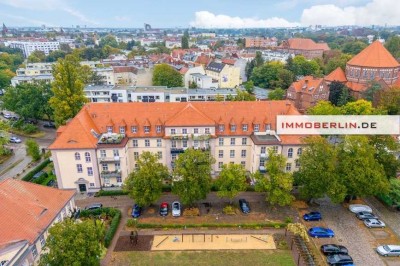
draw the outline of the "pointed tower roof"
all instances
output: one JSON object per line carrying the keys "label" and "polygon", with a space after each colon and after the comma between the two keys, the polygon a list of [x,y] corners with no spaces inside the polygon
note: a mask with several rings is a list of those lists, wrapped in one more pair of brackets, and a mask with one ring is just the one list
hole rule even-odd
{"label": "pointed tower roof", "polygon": [[377,40],[363,50],[358,54],[351,59],[347,64],[355,66],[376,67],[399,67],[400,65],[394,57],[390,53],[382,44],[379,40]]}
{"label": "pointed tower roof", "polygon": [[325,78],[326,81],[330,81],[331,82],[335,81],[344,83],[347,82],[347,77],[346,79],[345,73],[342,68],[338,67],[328,75]]}

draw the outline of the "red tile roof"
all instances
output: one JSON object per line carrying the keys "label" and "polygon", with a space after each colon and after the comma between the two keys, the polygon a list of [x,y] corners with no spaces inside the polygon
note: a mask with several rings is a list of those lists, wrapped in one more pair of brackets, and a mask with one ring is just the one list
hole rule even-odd
{"label": "red tile roof", "polygon": [[[277,115],[282,114],[300,114],[289,101],[259,101],[255,102],[211,102],[167,103],[87,103],[72,121],[66,125],[65,129],[48,148],[55,150],[58,149],[89,149],[96,148],[98,139],[91,132],[92,128],[98,134],[107,132],[107,125],[111,118],[114,124],[114,131],[118,132],[120,126],[127,125],[126,133],[127,137],[163,137],[163,133],[156,133],[155,129],[155,125],[168,126],[216,126],[223,123],[228,130],[232,117],[238,123],[242,117],[253,123],[258,123],[261,127],[264,120],[275,121]],[[223,135],[250,135],[252,131],[242,132],[240,127],[233,133],[226,129]],[[143,126],[146,124],[151,126],[150,133],[144,133]],[[134,125],[138,127],[138,132],[133,134],[129,128]],[[270,122],[273,129],[275,128],[275,123]]]}
{"label": "red tile roof", "polygon": [[212,61],[212,60],[209,56],[203,55],[199,55],[201,56],[198,56],[195,62],[196,63],[203,65],[207,65],[208,63]]}
{"label": "red tile roof", "polygon": [[0,182],[0,211],[1,215],[0,224],[0,245],[21,240],[27,240],[31,245],[54,220],[65,205],[74,197],[76,190],[61,190],[23,181],[11,179],[7,179]]}
{"label": "red tile roof", "polygon": [[287,43],[290,49],[303,50],[322,50],[326,51],[330,50],[329,46],[325,43],[316,43],[312,40],[311,39],[299,38],[290,38],[292,39],[288,39]]}
{"label": "red tile roof", "polygon": [[136,74],[137,74],[138,70],[138,69],[132,66],[114,66],[112,67],[115,74],[116,73],[123,73],[130,72]]}
{"label": "red tile roof", "polygon": [[234,65],[236,62],[236,60],[235,59],[225,58],[226,59],[222,59],[222,63],[230,65]]}
{"label": "red tile roof", "polygon": [[296,92],[301,92],[307,94],[313,94],[315,91],[321,84],[324,80],[323,78],[316,78],[312,76],[305,76],[304,78],[298,81],[292,83],[290,87],[292,87],[294,88]]}
{"label": "red tile roof", "polygon": [[347,82],[346,84],[346,88],[347,87],[353,91],[359,91],[357,92],[364,91],[366,90],[368,86],[367,84],[363,84],[354,82]]}
{"label": "red tile roof", "polygon": [[347,82],[347,79],[345,73],[342,68],[338,67],[328,75],[325,78],[326,81],[330,81],[331,82],[335,81],[340,82]]}
{"label": "red tile roof", "polygon": [[400,65],[394,57],[390,53],[382,44],[379,40],[377,40],[363,50],[346,63],[349,65],[357,66],[374,67],[400,67]]}

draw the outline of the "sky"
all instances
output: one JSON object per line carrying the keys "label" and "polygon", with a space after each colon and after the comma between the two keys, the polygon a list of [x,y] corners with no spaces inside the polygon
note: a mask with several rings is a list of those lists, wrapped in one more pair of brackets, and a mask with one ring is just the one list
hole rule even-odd
{"label": "sky", "polygon": [[373,25],[400,25],[400,0],[256,0],[134,0],[0,0],[0,19],[8,26],[38,26],[45,25],[49,27],[69,27],[77,25],[91,27],[111,27],[142,28],[144,23],[151,24],[153,28],[186,28],[191,26],[199,28],[254,28],[277,27],[289,27],[319,25],[329,26],[350,25],[368,26]]}

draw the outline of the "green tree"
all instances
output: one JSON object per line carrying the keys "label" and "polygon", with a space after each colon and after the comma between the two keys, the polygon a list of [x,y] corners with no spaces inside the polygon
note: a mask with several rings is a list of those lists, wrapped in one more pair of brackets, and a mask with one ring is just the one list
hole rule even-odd
{"label": "green tree", "polygon": [[364,136],[345,136],[343,142],[339,144],[338,151],[338,162],[336,170],[342,184],[346,185],[346,190],[348,195],[363,197],[376,195],[379,193],[387,193],[389,189],[389,185],[383,167],[374,157],[375,149],[369,142],[368,138]]}
{"label": "green tree", "polygon": [[325,66],[325,73],[328,74],[335,70],[335,69],[339,67],[343,69],[341,70],[345,70],[346,63],[352,58],[352,55],[348,54],[344,54],[340,53],[340,54],[330,59]]}
{"label": "green tree", "polygon": [[269,62],[259,67],[254,68],[250,79],[252,80],[255,85],[264,88],[271,88],[275,87],[280,84],[279,83],[279,71],[283,69],[283,64],[279,62]]}
{"label": "green tree", "polygon": [[185,31],[181,39],[181,45],[182,49],[189,49],[189,34],[188,30],[185,30]]}
{"label": "green tree", "polygon": [[255,62],[256,61],[252,60],[246,63],[245,71],[245,74],[247,78],[247,80],[250,80],[253,70],[255,66]]}
{"label": "green tree", "polygon": [[40,160],[41,156],[40,149],[38,144],[35,140],[31,139],[27,139],[25,143],[26,145],[26,153],[30,156],[32,157],[33,161],[37,161]]}
{"label": "green tree", "polygon": [[382,110],[379,110],[373,107],[371,102],[364,100],[359,100],[354,102],[350,102],[340,108],[342,114],[347,115],[374,115],[382,114]]}
{"label": "green tree", "polygon": [[304,56],[298,55],[293,59],[293,73],[297,76],[306,76],[311,75],[320,76],[322,73],[320,66],[315,60],[307,60]]}
{"label": "green tree", "polygon": [[169,177],[169,172],[166,166],[159,162],[159,159],[157,155],[147,151],[144,151],[140,156],[137,162],[138,166],[138,169],[132,172],[125,181],[124,190],[128,191],[131,198],[133,198],[139,206],[148,206],[158,200],[162,193],[162,187],[163,181]]}
{"label": "green tree", "polygon": [[223,165],[222,170],[220,173],[218,179],[214,182],[218,188],[217,196],[222,197],[227,197],[229,200],[229,204],[232,204],[234,197],[238,195],[238,192],[245,191],[247,186],[246,181],[246,171],[242,165],[238,164],[226,164],[228,165]]}
{"label": "green tree", "polygon": [[385,43],[385,46],[390,53],[396,58],[400,58],[400,36],[395,35],[395,36],[390,37]]}
{"label": "green tree", "polygon": [[365,42],[359,41],[350,41],[352,42],[348,42],[343,46],[342,51],[344,53],[348,54],[355,55],[359,53],[364,49],[368,46],[367,45]]}
{"label": "green tree", "polygon": [[67,219],[62,222],[57,223],[49,229],[49,236],[46,241],[45,250],[47,251],[41,257],[39,265],[42,266],[68,266],[72,265],[77,266],[94,265],[100,265],[100,257],[104,249],[103,242],[105,231],[105,224],[99,220],[85,220],[79,223],[69,219]]}
{"label": "green tree", "polygon": [[389,196],[397,206],[398,205],[400,204],[400,179],[394,178],[393,178],[389,180],[390,185]]}
{"label": "green tree", "polygon": [[10,154],[10,150],[8,149],[6,145],[9,143],[9,136],[8,132],[9,128],[9,124],[6,121],[0,120],[0,156],[2,156]]}
{"label": "green tree", "polygon": [[339,100],[340,100],[343,93],[343,91],[345,88],[344,84],[340,82],[333,81],[329,86],[329,91],[330,89],[329,96],[329,100],[333,105],[338,106]]}
{"label": "green tree", "polygon": [[11,82],[11,79],[16,75],[8,69],[2,69],[4,70],[0,70],[0,89],[1,89],[5,88],[9,86]]}
{"label": "green tree", "polygon": [[256,99],[257,98],[253,95],[246,91],[243,91],[238,89],[236,90],[237,94],[233,100],[236,101],[255,101]]}
{"label": "green tree", "polygon": [[295,78],[294,73],[286,69],[279,69],[278,72],[278,80],[276,86],[281,88],[288,89],[293,82],[294,82]]}
{"label": "green tree", "polygon": [[84,71],[77,57],[72,55],[67,55],[65,59],[59,59],[57,63],[53,67],[53,72],[54,80],[52,83],[52,91],[54,95],[50,98],[49,102],[54,111],[54,119],[57,125],[64,125],[69,118],[73,118],[80,110],[87,101],[83,91],[84,85],[82,76]]}
{"label": "green tree", "polygon": [[254,89],[254,85],[253,81],[249,80],[251,81],[246,82],[244,86],[246,91],[251,94],[252,92],[253,94]]}
{"label": "green tree", "polygon": [[349,88],[345,86],[342,90],[342,92],[337,102],[337,106],[343,106],[350,102],[352,102],[356,100],[350,95]]}
{"label": "green tree", "polygon": [[172,67],[166,64],[159,64],[154,67],[153,76],[153,85],[156,86],[178,87],[184,86],[183,85],[183,79],[181,74],[176,70]]}
{"label": "green tree", "polygon": [[256,51],[256,55],[254,59],[254,65],[255,67],[259,67],[265,64],[263,63],[265,62],[262,56],[262,55],[261,51]]}
{"label": "green tree", "polygon": [[67,53],[61,50],[54,50],[56,51],[51,51],[47,57],[46,57],[45,61],[48,62],[56,62],[60,57],[61,59],[65,58],[65,57]]}
{"label": "green tree", "polygon": [[341,114],[341,109],[335,106],[330,102],[326,101],[318,101],[316,105],[312,107],[307,110],[307,114],[312,115],[337,115]]}
{"label": "green tree", "polygon": [[378,93],[377,104],[378,108],[382,108],[382,109],[386,110],[389,115],[396,115],[400,114],[400,88],[398,87],[394,87],[387,89],[383,90]]}
{"label": "green tree", "polygon": [[32,52],[27,59],[28,61],[28,62],[32,63],[45,62],[46,56],[44,52],[42,51],[36,50]]}
{"label": "green tree", "polygon": [[259,174],[255,176],[257,181],[255,187],[256,191],[262,192],[266,192],[266,201],[273,205],[279,204],[277,205],[283,206],[290,205],[294,198],[294,196],[290,194],[293,187],[293,177],[291,173],[283,171],[286,165],[286,158],[281,154],[276,154],[271,148],[268,152],[268,160],[266,166],[267,171],[268,175],[265,177]]}
{"label": "green tree", "polygon": [[378,163],[382,165],[387,179],[395,178],[400,167],[400,161],[396,158],[395,154],[399,154],[398,153],[400,149],[400,144],[392,136],[384,135],[370,135],[369,138],[369,144],[373,146],[375,151],[374,156]]}
{"label": "green tree", "polygon": [[172,189],[173,193],[179,196],[181,201],[185,204],[192,205],[196,200],[205,199],[211,188],[211,165],[215,163],[215,159],[208,152],[204,152],[200,150],[191,149],[187,149],[184,153],[180,154],[175,163],[175,168],[173,174],[173,184]]}
{"label": "green tree", "polygon": [[72,50],[69,44],[65,43],[61,43],[60,46],[60,50],[66,53],[66,54],[70,54],[72,51]]}
{"label": "green tree", "polygon": [[273,90],[274,91],[269,92],[268,97],[269,100],[282,100],[286,98],[286,91],[280,88],[277,88]]}
{"label": "green tree", "polygon": [[106,46],[109,46],[113,48],[118,48],[118,42],[117,42],[115,37],[114,36],[109,34],[109,35],[106,36],[100,39],[99,46],[102,48]]}

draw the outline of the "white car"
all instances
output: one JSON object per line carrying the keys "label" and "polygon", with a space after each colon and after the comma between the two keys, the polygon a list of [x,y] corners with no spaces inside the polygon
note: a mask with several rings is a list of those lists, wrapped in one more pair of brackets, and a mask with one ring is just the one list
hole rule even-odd
{"label": "white car", "polygon": [[12,136],[11,138],[10,136],[10,142],[13,143],[21,143],[22,142],[21,139],[17,138],[19,137]]}
{"label": "white car", "polygon": [[364,223],[368,228],[383,228],[385,227],[385,223],[382,221],[378,219],[366,219],[365,218]]}
{"label": "white car", "polygon": [[400,245],[382,245],[384,246],[380,246],[376,248],[377,253],[383,256],[400,256]]}
{"label": "white car", "polygon": [[349,210],[352,212],[358,214],[356,213],[363,212],[367,212],[372,213],[372,209],[369,206],[360,204],[353,204],[349,205]]}
{"label": "white car", "polygon": [[177,217],[181,216],[181,205],[178,201],[174,201],[172,204],[172,215],[173,217]]}

